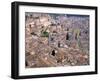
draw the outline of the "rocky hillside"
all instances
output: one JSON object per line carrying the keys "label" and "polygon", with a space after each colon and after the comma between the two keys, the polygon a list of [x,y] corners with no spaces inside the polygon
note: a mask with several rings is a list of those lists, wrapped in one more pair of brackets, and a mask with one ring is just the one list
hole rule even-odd
{"label": "rocky hillside", "polygon": [[75,15],[69,14],[58,14],[38,13],[26,12],[25,15],[25,57],[25,64],[27,68],[44,67],[48,67],[65,66],[74,66],[85,65],[89,65],[89,16],[87,15]]}

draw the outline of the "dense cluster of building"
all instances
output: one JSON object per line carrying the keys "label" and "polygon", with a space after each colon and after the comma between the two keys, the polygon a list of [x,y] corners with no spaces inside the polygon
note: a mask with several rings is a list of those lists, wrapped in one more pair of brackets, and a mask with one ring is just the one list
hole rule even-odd
{"label": "dense cluster of building", "polygon": [[25,66],[31,68],[40,67],[44,67],[69,66],[86,65],[90,64],[89,63],[89,16],[81,15],[72,15],[60,14],[56,14],[38,13],[26,12],[25,15],[25,57]]}

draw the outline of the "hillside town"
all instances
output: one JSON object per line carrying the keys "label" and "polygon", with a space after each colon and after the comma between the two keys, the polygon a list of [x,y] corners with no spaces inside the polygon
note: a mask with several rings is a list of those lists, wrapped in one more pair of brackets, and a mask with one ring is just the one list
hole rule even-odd
{"label": "hillside town", "polygon": [[65,66],[78,66],[89,65],[89,16],[87,15],[80,15],[66,14],[62,14],[44,13],[39,13],[29,12],[25,12],[25,67],[28,68],[50,67]]}

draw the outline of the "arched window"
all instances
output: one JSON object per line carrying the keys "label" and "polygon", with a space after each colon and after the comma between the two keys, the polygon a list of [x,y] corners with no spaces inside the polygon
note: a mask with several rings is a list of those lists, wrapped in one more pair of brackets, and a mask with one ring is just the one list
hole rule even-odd
{"label": "arched window", "polygon": [[53,50],[51,55],[54,56],[55,56],[55,50]]}
{"label": "arched window", "polygon": [[69,40],[69,33],[67,33],[66,36],[66,40]]}

